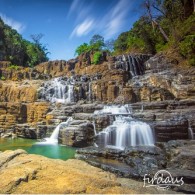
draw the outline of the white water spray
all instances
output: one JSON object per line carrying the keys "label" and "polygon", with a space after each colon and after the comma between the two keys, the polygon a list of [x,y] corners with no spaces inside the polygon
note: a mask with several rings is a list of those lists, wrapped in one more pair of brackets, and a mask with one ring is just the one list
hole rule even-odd
{"label": "white water spray", "polygon": [[143,122],[137,121],[129,116],[123,116],[126,114],[131,114],[131,108],[127,105],[123,105],[125,106],[108,106],[104,107],[102,111],[97,111],[96,114],[111,113],[115,116],[116,114],[115,119],[112,124],[99,133],[99,138],[102,139],[98,141],[101,143],[104,143],[104,146],[116,148],[120,149],[124,149],[125,147],[134,146],[153,146],[154,144],[154,137],[151,129],[149,125],[148,124]]}
{"label": "white water spray", "polygon": [[44,142],[40,142],[43,144],[56,144],[58,143],[58,139],[60,128],[65,127],[67,127],[69,124],[73,119],[72,117],[69,117],[66,122],[63,122],[58,125],[54,130],[50,137],[49,138],[45,138],[46,141]]}
{"label": "white water spray", "polygon": [[63,78],[61,77],[57,78],[55,78],[49,81],[46,81],[41,89],[39,93],[40,93],[40,98],[47,100],[54,103],[54,102],[67,103],[74,102],[74,84],[70,79],[68,80],[63,80]]}

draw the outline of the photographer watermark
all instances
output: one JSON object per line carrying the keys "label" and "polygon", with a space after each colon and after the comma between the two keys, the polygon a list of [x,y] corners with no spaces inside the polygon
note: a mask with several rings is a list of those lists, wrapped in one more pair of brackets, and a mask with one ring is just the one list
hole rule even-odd
{"label": "photographer watermark", "polygon": [[158,173],[157,171],[153,177],[149,176],[151,175],[145,174],[143,179],[144,181],[144,183],[143,187],[157,187],[159,189],[169,189],[170,187],[174,187],[183,185],[184,184],[183,177],[178,178],[176,177],[172,177],[171,173],[169,171],[165,170],[159,170]]}

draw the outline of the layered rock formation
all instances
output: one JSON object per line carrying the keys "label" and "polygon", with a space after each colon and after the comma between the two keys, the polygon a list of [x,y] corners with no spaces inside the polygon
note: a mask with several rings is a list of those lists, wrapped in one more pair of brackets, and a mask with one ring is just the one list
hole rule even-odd
{"label": "layered rock formation", "polygon": [[[104,53],[98,65],[92,64],[93,55],[86,53],[73,60],[67,61],[56,61],[43,63],[33,68],[12,67],[9,62],[0,62],[0,136],[17,136],[36,139],[48,137],[59,123],[66,121],[70,117],[74,118],[70,125],[60,129],[58,143],[79,147],[92,146],[96,141],[95,135],[114,122],[115,117],[112,113],[100,115],[94,115],[94,111],[101,110],[106,104],[128,104],[132,111],[127,114],[135,120],[145,122],[149,124],[155,136],[156,147],[128,147],[124,151],[113,149],[91,147],[77,151],[77,158],[85,160],[94,165],[124,177],[142,178],[145,173],[155,173],[159,169],[168,169],[176,176],[181,176],[180,167],[185,178],[186,187],[174,189],[185,192],[194,192],[194,171],[193,167],[194,159],[194,142],[189,140],[194,139],[195,127],[195,71],[194,67],[178,67],[178,62],[161,54],[152,57],[148,55],[134,54],[112,57]],[[73,159],[66,162],[47,160],[43,157],[29,156],[20,151],[15,153],[4,153],[0,172],[1,176],[12,175],[0,185],[1,193],[110,193],[130,193],[131,191],[118,187],[120,184],[106,180],[99,180],[99,169],[94,168],[96,177],[89,175],[88,171],[94,173],[85,163]],[[46,167],[50,167],[51,176],[46,173]],[[29,164],[30,168],[24,169],[23,164]],[[15,172],[14,165],[19,165],[19,170]],[[77,163],[79,168],[75,173],[72,163],[77,170]],[[74,178],[68,173],[74,173]],[[52,188],[54,183],[57,188]],[[87,168],[85,173],[83,167]],[[39,159],[41,164],[37,164]],[[43,186],[52,186],[46,188]],[[34,187],[38,185],[40,188]]]}
{"label": "layered rock formation", "polygon": [[[167,141],[173,139],[189,138],[189,128],[193,137],[195,125],[194,117],[194,110],[195,84],[194,75],[195,71],[192,66],[190,69],[177,67],[177,60],[169,58],[162,54],[152,57],[148,55],[135,54],[112,57],[104,53],[99,65],[95,65],[91,64],[93,55],[84,54],[73,60],[67,61],[56,61],[43,63],[33,68],[24,68],[20,67],[14,68],[7,62],[0,62],[1,69],[0,74],[6,81],[0,81],[0,88],[1,111],[0,126],[1,132],[8,130],[17,131],[18,136],[25,136],[24,130],[26,127],[28,132],[34,131],[37,136],[32,136],[38,138],[42,137],[59,123],[66,120],[67,116],[75,115],[80,120],[89,120],[93,121],[93,116],[88,113],[93,113],[97,106],[95,105],[91,111],[87,111],[80,109],[72,110],[72,104],[79,103],[81,104],[99,102],[103,103],[132,104],[134,117],[140,120],[145,120],[153,126],[156,135],[157,141]],[[110,122],[105,118],[95,124],[99,129],[105,127]],[[12,102],[17,102],[13,111]],[[67,106],[60,105],[66,102]],[[57,109],[57,113],[51,113]],[[55,106],[53,103],[60,102]],[[187,99],[187,103],[182,102]],[[31,134],[27,133],[27,138]],[[60,76],[62,78],[54,78]],[[139,112],[143,108],[143,112]],[[19,124],[16,129],[16,124]]]}
{"label": "layered rock formation", "polygon": [[75,147],[82,147],[86,146],[91,145],[93,144],[94,130],[94,128],[90,121],[76,120],[72,121],[74,122],[70,122],[69,126],[61,130],[60,129],[59,139],[59,143],[62,144]]}
{"label": "layered rock formation", "polygon": [[39,133],[39,124],[43,124],[46,123],[46,114],[48,113],[49,109],[49,104],[46,102],[44,102],[24,103],[4,102],[5,103],[0,103],[0,115],[1,113],[0,120],[0,129],[1,133],[6,133],[4,132],[17,134],[18,136],[37,139],[35,138],[41,138],[45,136],[46,134],[46,130],[45,133]]}

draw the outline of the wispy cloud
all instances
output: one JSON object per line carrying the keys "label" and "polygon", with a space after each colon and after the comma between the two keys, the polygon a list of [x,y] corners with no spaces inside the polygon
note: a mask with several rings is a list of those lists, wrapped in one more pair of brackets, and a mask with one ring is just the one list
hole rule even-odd
{"label": "wispy cloud", "polygon": [[81,5],[79,2],[79,1],[82,2],[79,0],[73,0],[68,13],[67,16],[68,17],[77,9],[82,6]]}
{"label": "wispy cloud", "polygon": [[[75,26],[69,38],[75,37],[73,36],[79,37],[87,35],[90,31],[94,29],[94,24],[95,20],[93,18],[91,14],[93,6],[93,3],[90,3],[84,0],[83,1],[79,0],[73,0],[73,1],[71,5],[67,16],[67,19],[70,15],[75,16],[76,16],[75,21]],[[87,3],[87,7],[86,5]]]}
{"label": "wispy cloud", "polygon": [[2,13],[0,13],[0,16],[4,22],[6,24],[12,27],[14,29],[18,31],[16,32],[22,33],[25,29],[25,25],[20,22],[17,21],[12,18],[9,17]]}
{"label": "wispy cloud", "polygon": [[70,7],[68,15],[72,14],[73,16],[73,12],[76,16],[76,23],[74,28],[70,36],[70,38],[74,37],[75,36],[80,37],[86,35],[92,31],[96,32],[95,33],[103,35],[105,39],[109,39],[121,31],[126,21],[126,17],[128,13],[131,9],[131,3],[133,3],[129,0],[120,0],[116,1],[117,3],[112,7],[109,10],[105,15],[99,16],[96,19],[94,15],[96,7],[92,4],[86,6],[87,2],[78,0],[74,0]]}
{"label": "wispy cloud", "polygon": [[92,0],[89,4],[89,1],[83,0],[73,0],[67,15],[67,19],[68,18],[72,15],[72,16],[76,16],[76,22],[77,22],[89,16],[91,11],[92,11],[93,6],[93,2]]}
{"label": "wispy cloud", "polygon": [[75,36],[81,37],[79,36],[87,35],[93,28],[94,20],[89,18],[86,19],[86,20],[76,26],[70,36],[71,39],[74,35]]}
{"label": "wispy cloud", "polygon": [[104,16],[101,22],[104,24],[105,24],[103,31],[103,35],[104,35],[107,40],[119,32],[123,26],[125,22],[125,18],[127,15],[128,11],[130,11],[130,1],[128,0],[121,0],[112,8],[111,8],[110,12]]}

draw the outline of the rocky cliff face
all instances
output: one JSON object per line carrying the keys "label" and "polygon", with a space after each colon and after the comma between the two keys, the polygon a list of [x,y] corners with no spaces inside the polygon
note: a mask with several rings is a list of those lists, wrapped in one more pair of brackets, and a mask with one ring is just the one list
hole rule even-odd
{"label": "rocky cliff face", "polygon": [[[194,112],[195,82],[195,68],[190,68],[178,67],[176,60],[168,58],[164,54],[159,54],[155,56],[136,54],[111,57],[104,53],[99,65],[92,65],[92,56],[88,54],[81,55],[76,59],[68,61],[56,61],[43,63],[33,68],[24,68],[18,67],[15,69],[11,68],[9,62],[0,62],[0,77],[4,79],[0,81],[0,105],[1,109],[0,124],[0,129],[2,133],[7,131],[12,132],[16,132],[21,136],[34,137],[32,138],[43,137],[49,131],[62,121],[66,120],[67,116],[73,116],[86,120],[94,120],[90,114],[98,107],[95,102],[103,103],[132,104],[134,117],[140,120],[144,120],[151,124],[156,134],[156,141],[166,141],[172,139],[189,138],[189,128],[193,137],[195,129]],[[92,111],[79,110],[80,106],[78,106],[87,103],[93,103]],[[105,127],[109,120],[98,119],[95,125],[100,128]],[[78,109],[72,111],[74,103]],[[34,132],[25,134],[25,131]],[[65,102],[66,106],[62,106]]]}

